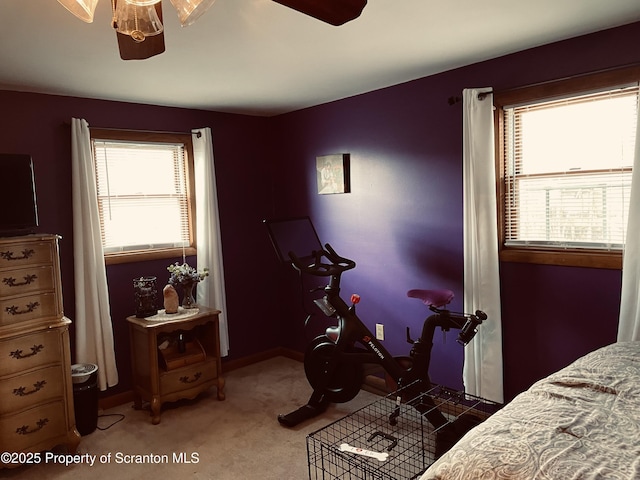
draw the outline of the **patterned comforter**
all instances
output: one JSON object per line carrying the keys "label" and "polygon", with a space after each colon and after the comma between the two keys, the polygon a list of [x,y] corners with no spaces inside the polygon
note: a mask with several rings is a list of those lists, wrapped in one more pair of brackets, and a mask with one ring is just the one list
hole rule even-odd
{"label": "patterned comforter", "polygon": [[590,353],[563,369],[537,382],[515,398],[501,410],[471,431],[426,471],[420,480],[527,479],[546,480],[640,480],[640,341],[613,344]]}

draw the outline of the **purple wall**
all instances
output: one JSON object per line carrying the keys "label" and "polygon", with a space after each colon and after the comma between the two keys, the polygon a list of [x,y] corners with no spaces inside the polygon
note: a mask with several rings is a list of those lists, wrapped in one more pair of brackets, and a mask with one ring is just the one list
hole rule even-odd
{"label": "purple wall", "polygon": [[[208,126],[212,128],[222,231],[230,331],[230,358],[238,358],[275,347],[279,341],[268,312],[275,311],[274,302],[265,287],[273,277],[266,269],[255,268],[272,255],[261,220],[272,215],[270,170],[268,160],[272,139],[268,119],[191,110],[55,96],[0,91],[2,110],[0,130],[0,153],[27,153],[33,156],[41,226],[38,231],[62,234],[61,253],[65,314],[74,320],[74,308],[70,121],[72,117],[86,119],[92,127],[188,132],[193,128]],[[159,286],[168,280],[167,264],[181,259],[171,259],[109,266],[107,270],[120,383],[109,394],[130,389],[130,361],[128,332],[125,318],[133,313],[133,294],[132,279],[144,275],[157,275]],[[195,258],[189,258],[190,263],[195,266]]]}
{"label": "purple wall", "polygon": [[[73,264],[70,147],[70,117],[86,118],[92,126],[186,132],[195,127],[210,126],[213,132],[222,230],[230,329],[231,359],[246,356],[280,345],[303,350],[308,339],[322,329],[318,326],[303,329],[304,312],[299,306],[299,283],[293,271],[278,265],[261,222],[263,218],[310,214],[322,239],[359,263],[355,270],[344,275],[343,294],[359,293],[363,299],[357,310],[372,328],[376,322],[385,324],[386,344],[393,353],[409,352],[403,336],[407,325],[417,337],[427,310],[416,300],[406,298],[406,290],[413,288],[451,288],[457,295],[451,308],[462,308],[462,105],[449,106],[447,98],[460,95],[463,88],[491,86],[500,90],[640,61],[640,52],[632,47],[640,37],[640,23],[526,51],[351,98],[273,118],[263,118],[95,100],[0,91],[0,153],[29,153],[34,157],[42,231],[62,234],[61,248],[65,311],[73,320]],[[594,348],[615,341],[620,285],[620,271],[517,264],[502,264],[502,279],[506,397],[510,398],[532,382]],[[125,318],[133,312],[131,279],[145,274],[165,278],[168,260],[108,267],[108,276],[121,383],[113,393],[130,388],[129,346]],[[316,195],[315,156],[343,152],[351,153],[352,193],[344,195]],[[461,387],[462,351],[450,333],[445,344],[436,336],[432,367],[433,380],[454,387]]]}
{"label": "purple wall", "polygon": [[[275,204],[279,215],[310,213],[323,241],[331,243],[339,252],[358,261],[357,269],[343,276],[345,299],[354,290],[364,298],[358,309],[361,318],[373,329],[375,323],[384,323],[388,349],[397,354],[409,352],[403,333],[408,325],[417,336],[426,309],[404,295],[411,288],[451,288],[456,294],[452,309],[460,309],[462,302],[462,104],[448,106],[448,97],[461,95],[462,88],[491,86],[499,90],[551,80],[640,61],[640,52],[630,47],[640,38],[640,23],[636,24],[514,54],[408,83],[285,115],[276,119],[284,154],[278,158],[283,175],[276,177]],[[620,271],[506,263],[501,266],[502,284],[506,398],[510,398],[535,381],[596,347],[615,341],[619,307]],[[344,195],[316,195],[314,157],[333,153],[351,153],[352,193]],[[445,345],[436,335],[431,372],[434,381],[461,388],[462,351],[451,333]],[[300,347],[304,339],[297,337],[292,344]],[[292,323],[299,322],[292,311]]]}

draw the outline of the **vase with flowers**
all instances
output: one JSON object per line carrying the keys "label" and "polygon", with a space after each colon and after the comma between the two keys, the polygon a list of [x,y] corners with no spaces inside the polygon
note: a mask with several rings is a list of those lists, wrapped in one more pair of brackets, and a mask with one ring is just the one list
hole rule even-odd
{"label": "vase with flowers", "polygon": [[199,272],[193,267],[184,262],[180,264],[177,262],[168,266],[167,269],[170,273],[169,284],[175,287],[180,286],[183,293],[183,297],[181,306],[186,309],[197,308],[197,305],[194,296],[194,290],[197,284],[210,274],[208,268],[206,268]]}

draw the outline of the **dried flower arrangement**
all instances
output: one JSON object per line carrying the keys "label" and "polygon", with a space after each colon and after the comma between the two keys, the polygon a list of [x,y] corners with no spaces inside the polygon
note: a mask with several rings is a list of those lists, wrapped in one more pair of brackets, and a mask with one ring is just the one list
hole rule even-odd
{"label": "dried flower arrangement", "polygon": [[169,284],[173,286],[182,285],[189,283],[199,282],[209,275],[209,268],[204,268],[200,273],[193,267],[185,263],[180,264],[177,262],[168,266],[167,269],[170,273]]}

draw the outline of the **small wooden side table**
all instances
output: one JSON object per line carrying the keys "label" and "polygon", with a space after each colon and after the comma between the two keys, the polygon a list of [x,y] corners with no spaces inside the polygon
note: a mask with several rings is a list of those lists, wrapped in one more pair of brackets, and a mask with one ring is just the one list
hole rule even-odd
{"label": "small wooden side table", "polygon": [[159,424],[162,403],[192,398],[216,385],[218,400],[225,400],[224,381],[222,376],[219,340],[219,316],[220,311],[199,305],[197,309],[182,309],[176,314],[168,315],[161,311],[156,316],[145,318],[127,317],[129,326],[134,396],[134,408],[141,409],[143,399],[150,403],[153,424]]}

